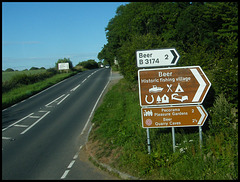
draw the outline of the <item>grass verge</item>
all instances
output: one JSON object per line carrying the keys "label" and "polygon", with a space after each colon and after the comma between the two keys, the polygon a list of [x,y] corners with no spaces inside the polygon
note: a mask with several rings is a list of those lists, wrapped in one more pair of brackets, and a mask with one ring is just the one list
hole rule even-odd
{"label": "grass verge", "polygon": [[201,151],[199,145],[199,136],[197,127],[175,128],[175,134],[177,146],[176,152],[173,154],[171,128],[161,129],[150,129],[151,149],[150,156],[147,151],[146,130],[142,128],[141,123],[140,107],[139,103],[138,88],[137,84],[128,83],[125,79],[122,79],[108,91],[104,98],[103,102],[95,113],[93,120],[94,126],[89,136],[88,148],[90,148],[91,152],[100,162],[105,163],[123,172],[142,179],[183,180],[181,179],[194,180],[202,180],[209,179],[213,180],[232,179],[238,179],[238,129],[229,127],[224,130],[217,133],[207,130],[203,134],[203,146]]}
{"label": "grass verge", "polygon": [[27,85],[23,85],[20,87],[13,89],[8,92],[2,94],[2,109],[4,109],[12,105],[29,97],[51,86],[61,81],[62,80],[71,76],[76,73],[71,72],[73,73],[67,73],[57,74],[51,77],[39,82],[33,84]]}

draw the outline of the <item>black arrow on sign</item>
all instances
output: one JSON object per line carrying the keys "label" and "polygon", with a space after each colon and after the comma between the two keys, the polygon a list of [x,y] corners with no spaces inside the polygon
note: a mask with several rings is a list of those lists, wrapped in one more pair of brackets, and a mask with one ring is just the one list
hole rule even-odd
{"label": "black arrow on sign", "polygon": [[174,64],[178,56],[176,54],[174,50],[170,50],[174,57],[171,63],[172,64]]}

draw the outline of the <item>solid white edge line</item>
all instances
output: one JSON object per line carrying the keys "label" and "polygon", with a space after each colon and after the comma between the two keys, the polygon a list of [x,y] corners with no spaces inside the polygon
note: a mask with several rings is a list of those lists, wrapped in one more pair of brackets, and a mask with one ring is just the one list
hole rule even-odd
{"label": "solid white edge line", "polygon": [[25,133],[35,125],[41,120],[48,114],[51,112],[49,111],[46,113],[34,123],[32,125],[22,132],[19,134],[24,134]]}

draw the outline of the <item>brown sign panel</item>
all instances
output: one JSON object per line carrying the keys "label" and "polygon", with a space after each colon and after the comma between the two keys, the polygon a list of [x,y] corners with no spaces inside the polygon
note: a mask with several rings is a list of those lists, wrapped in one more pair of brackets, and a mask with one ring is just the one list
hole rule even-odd
{"label": "brown sign panel", "polygon": [[142,121],[142,127],[145,128],[156,128],[177,127],[181,127],[198,126],[202,126],[204,123],[208,115],[202,105],[196,105],[194,106],[186,106],[166,107],[151,107],[143,108],[141,109]]}
{"label": "brown sign panel", "polygon": [[155,69],[143,69],[138,71],[139,94],[140,102],[140,106],[148,106],[171,105],[199,104],[202,103],[211,85],[210,81],[208,79],[202,70],[200,66],[189,66],[187,67],[161,68]]}

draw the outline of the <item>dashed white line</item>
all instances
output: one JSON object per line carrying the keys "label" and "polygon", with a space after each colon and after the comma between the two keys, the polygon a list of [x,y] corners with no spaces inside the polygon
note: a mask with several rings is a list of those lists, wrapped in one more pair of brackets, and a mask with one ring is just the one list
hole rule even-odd
{"label": "dashed white line", "polygon": [[66,170],[62,176],[61,179],[64,179],[66,177],[70,170]]}
{"label": "dashed white line", "polygon": [[75,160],[72,160],[70,164],[69,164],[67,168],[68,168],[68,169],[72,167],[75,162]]}
{"label": "dashed white line", "polygon": [[74,155],[73,159],[70,163],[67,168],[67,171],[66,169],[61,178],[62,179],[66,178],[66,177],[70,171],[70,170],[75,162],[77,158],[82,147],[82,144],[79,148],[79,149],[75,155]]}

